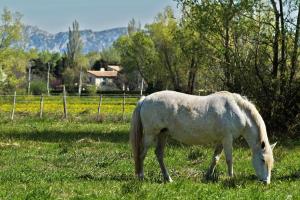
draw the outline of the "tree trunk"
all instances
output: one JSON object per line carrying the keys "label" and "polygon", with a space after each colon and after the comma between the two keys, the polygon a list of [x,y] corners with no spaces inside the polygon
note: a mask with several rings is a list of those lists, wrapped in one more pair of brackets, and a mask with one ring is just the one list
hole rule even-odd
{"label": "tree trunk", "polygon": [[279,37],[280,31],[279,22],[280,14],[277,9],[276,4],[277,3],[273,0],[271,0],[272,6],[273,6],[273,10],[275,15],[275,33],[273,43],[273,62],[272,77],[273,79],[277,78],[278,73],[279,59]]}
{"label": "tree trunk", "polygon": [[196,65],[195,58],[192,58],[190,66],[188,78],[187,93],[192,94],[194,93],[195,79],[197,71]]}
{"label": "tree trunk", "polygon": [[297,67],[298,61],[297,57],[298,57],[299,39],[300,19],[300,3],[298,9],[298,14],[296,26],[296,30],[293,45],[293,49],[291,59],[291,70],[289,80],[289,87],[291,90],[291,87],[295,74]]}
{"label": "tree trunk", "polygon": [[224,24],[225,33],[224,40],[224,58],[225,60],[224,65],[225,83],[226,86],[228,90],[232,89],[232,79],[231,68],[230,49],[230,21],[231,21],[233,16],[232,13],[233,0],[230,0],[229,4],[228,5],[225,9],[226,9],[226,14]]}
{"label": "tree trunk", "polygon": [[287,92],[286,89],[286,81],[287,79],[285,74],[286,68],[286,41],[285,24],[283,8],[283,5],[282,0],[279,0],[280,13],[281,31],[281,53],[280,70],[279,68],[280,74],[280,92],[281,96]]}
{"label": "tree trunk", "polygon": [[178,74],[173,71],[171,63],[169,59],[168,53],[165,51],[164,50],[165,63],[166,67],[170,74],[170,77],[172,81],[173,85],[175,91],[181,91],[180,81],[178,75]]}

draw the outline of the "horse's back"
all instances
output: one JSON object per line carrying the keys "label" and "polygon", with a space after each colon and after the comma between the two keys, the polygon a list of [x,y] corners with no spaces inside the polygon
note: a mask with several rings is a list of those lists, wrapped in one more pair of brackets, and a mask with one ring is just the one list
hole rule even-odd
{"label": "horse's back", "polygon": [[162,130],[168,130],[170,135],[176,139],[188,143],[199,143],[220,140],[227,135],[226,130],[231,131],[236,131],[233,129],[238,129],[242,122],[239,120],[241,114],[238,108],[230,98],[230,95],[217,95],[199,96],[189,95],[172,91],[163,91],[161,92],[153,93],[145,98],[141,110],[141,116],[144,128],[153,134],[157,134]]}

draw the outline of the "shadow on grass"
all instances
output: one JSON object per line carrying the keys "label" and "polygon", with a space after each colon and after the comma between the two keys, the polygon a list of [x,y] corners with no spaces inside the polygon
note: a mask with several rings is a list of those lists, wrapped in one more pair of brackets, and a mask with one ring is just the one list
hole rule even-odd
{"label": "shadow on grass", "polygon": [[111,175],[113,174],[99,176],[95,176],[91,174],[83,174],[77,177],[77,179],[83,180],[100,181],[116,181],[120,182],[133,181],[138,181],[135,177],[134,175],[122,174],[117,174]]}
{"label": "shadow on grass", "polygon": [[5,139],[28,140],[36,141],[49,142],[72,142],[77,141],[81,139],[88,138],[97,141],[102,141],[116,143],[127,143],[129,142],[129,138],[128,131],[124,131],[102,132],[92,132],[88,130],[72,131],[73,132],[63,131],[56,131],[48,130],[50,131],[34,132],[12,132],[8,134],[1,134],[0,137]]}
{"label": "shadow on grass", "polygon": [[296,171],[293,171],[289,174],[282,176],[278,177],[277,176],[275,180],[287,181],[291,181],[300,180],[300,169]]}
{"label": "shadow on grass", "polygon": [[165,182],[164,182],[162,177],[160,176],[153,176],[155,177],[148,176],[143,179],[145,180],[140,180],[133,174],[125,174],[125,173],[100,175],[101,176],[94,175],[87,173],[88,174],[83,174],[76,177],[76,179],[88,181],[113,181],[129,183],[140,184],[146,183],[165,184],[169,184]]}
{"label": "shadow on grass", "polygon": [[[206,184],[211,183],[215,183],[215,184],[219,183],[224,189],[231,189],[245,187],[248,183],[246,182],[253,182],[257,181],[259,183],[256,176],[251,174],[249,175],[244,176],[240,176],[228,177],[227,175],[220,173],[217,170],[213,175],[209,176],[206,175],[208,174],[204,174],[201,180],[202,183]],[[224,176],[225,179],[219,177]]]}

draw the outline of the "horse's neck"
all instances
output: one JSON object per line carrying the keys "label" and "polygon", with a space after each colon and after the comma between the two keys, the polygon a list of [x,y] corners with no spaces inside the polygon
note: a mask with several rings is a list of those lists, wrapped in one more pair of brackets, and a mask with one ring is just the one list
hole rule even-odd
{"label": "horse's neck", "polygon": [[260,135],[259,131],[257,130],[255,131],[251,130],[253,131],[248,131],[244,134],[244,138],[245,138],[249,146],[252,150],[252,151],[256,151],[258,147],[260,147],[261,142],[262,140],[265,141],[265,139],[264,135]]}

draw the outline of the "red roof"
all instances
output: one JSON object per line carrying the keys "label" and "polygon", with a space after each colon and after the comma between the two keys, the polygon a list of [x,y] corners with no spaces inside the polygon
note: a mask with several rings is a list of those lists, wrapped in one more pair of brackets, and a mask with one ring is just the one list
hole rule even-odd
{"label": "red roof", "polygon": [[92,71],[91,70],[87,71],[88,73],[97,77],[117,77],[118,72],[116,71]]}

